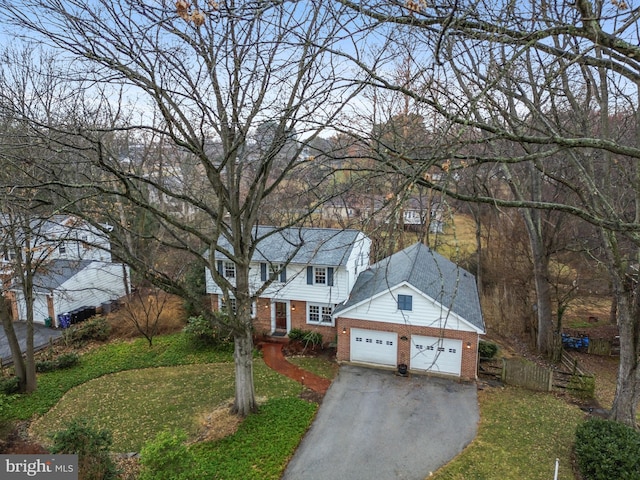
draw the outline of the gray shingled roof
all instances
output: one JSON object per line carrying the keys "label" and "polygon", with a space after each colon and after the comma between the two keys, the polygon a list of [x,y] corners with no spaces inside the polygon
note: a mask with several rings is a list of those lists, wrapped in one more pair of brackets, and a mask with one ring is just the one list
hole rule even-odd
{"label": "gray shingled roof", "polygon": [[[79,260],[58,259],[52,261],[41,267],[36,273],[33,280],[35,290],[38,292],[43,292],[47,293],[52,290],[55,290],[68,280],[91,264],[93,260]],[[14,283],[11,288],[17,288],[18,285]]]}
{"label": "gray shingled roof", "polygon": [[484,331],[484,325],[475,278],[472,274],[421,243],[417,243],[384,259],[360,274],[348,299],[344,304],[337,307],[334,313],[339,316],[339,312],[365,301],[381,293],[406,282],[421,292],[432,298],[476,327]]}
{"label": "gray shingled roof", "polygon": [[[276,227],[266,226],[259,226],[254,231],[254,238],[260,239],[252,260],[256,262],[284,263],[288,262],[307,265],[311,264],[318,265],[336,266],[345,265],[349,257],[360,232],[356,230],[344,230],[338,229],[293,227],[278,231]],[[227,241],[222,239],[219,244],[222,248],[231,250]],[[215,259],[226,259],[224,255],[216,251]]]}

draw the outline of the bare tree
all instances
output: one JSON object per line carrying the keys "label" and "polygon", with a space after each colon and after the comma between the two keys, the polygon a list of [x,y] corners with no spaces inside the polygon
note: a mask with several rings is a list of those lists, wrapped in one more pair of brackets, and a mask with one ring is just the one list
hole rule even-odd
{"label": "bare tree", "polygon": [[170,298],[167,293],[157,288],[151,289],[138,289],[129,295],[122,309],[122,314],[127,322],[131,324],[147,341],[150,348],[153,344],[153,340],[160,330],[162,317]]}
{"label": "bare tree", "polygon": [[[551,3],[534,1],[529,3],[391,2],[342,0],[369,20],[371,29],[404,42],[408,40],[423,47],[414,56],[416,75],[432,79],[431,88],[418,90],[405,83],[400,84],[379,65],[356,59],[377,87],[399,91],[428,107],[446,123],[458,126],[452,133],[471,132],[467,143],[459,143],[441,154],[417,162],[446,165],[451,175],[470,166],[488,164],[504,165],[503,171],[512,171],[515,164],[522,164],[528,180],[528,191],[505,190],[489,195],[459,191],[454,183],[438,184],[423,177],[416,181],[459,199],[489,203],[499,207],[534,209],[525,214],[532,240],[540,239],[541,209],[573,215],[599,228],[604,257],[618,301],[618,322],[621,333],[622,352],[612,418],[633,426],[640,396],[640,342],[638,317],[635,305],[639,292],[626,266],[637,263],[640,226],[637,213],[638,195],[637,167],[640,149],[637,143],[640,38],[636,28],[640,13],[623,2],[588,1]],[[622,117],[631,120],[635,136],[622,135],[611,126]],[[556,185],[563,194],[562,198],[540,196],[542,185]],[[405,161],[405,171],[415,179],[415,162]],[[542,248],[533,248],[543,261],[546,254]],[[400,169],[388,158],[381,158],[395,170]]]}
{"label": "bare tree", "polygon": [[[254,233],[258,222],[282,226],[298,224],[310,215],[321,199],[296,209],[301,194],[326,180],[324,175],[314,185],[291,181],[292,177],[302,178],[315,167],[312,159],[301,156],[306,144],[318,136],[327,126],[342,123],[342,109],[359,90],[349,66],[332,58],[331,50],[340,40],[355,41],[344,29],[339,12],[312,2],[249,3],[243,2],[162,2],[68,0],[56,1],[1,2],[4,19],[76,60],[77,78],[89,80],[94,101],[72,122],[45,125],[61,132],[80,134],[72,145],[67,136],[58,140],[57,151],[74,151],[76,162],[85,165],[74,179],[58,179],[66,188],[62,197],[68,209],[94,221],[111,212],[94,199],[118,199],[125,209],[132,205],[151,214],[158,228],[139,237],[143,241],[161,243],[168,252],[186,251],[210,269],[216,283],[222,287],[225,299],[235,298],[236,310],[228,316],[228,328],[235,339],[236,393],[233,410],[243,416],[256,409],[253,383],[251,305],[253,295],[249,288],[249,263],[260,240]],[[116,135],[153,134],[191,159],[195,176],[184,178],[176,187],[123,159],[116,148]],[[165,271],[132,252],[125,239],[136,234],[127,222],[117,221],[114,241],[121,257],[155,285],[188,297],[180,271]],[[150,191],[158,198],[188,203],[195,212],[196,222],[176,215],[150,200]],[[214,260],[216,250],[236,265],[234,282],[218,274]],[[145,99],[138,121],[132,122],[132,115],[123,115],[124,104],[135,96]],[[289,209],[269,203],[271,198],[288,199]],[[269,135],[253,135],[264,122],[269,122]],[[222,249],[220,239],[231,247]],[[190,188],[197,183],[203,188]]]}

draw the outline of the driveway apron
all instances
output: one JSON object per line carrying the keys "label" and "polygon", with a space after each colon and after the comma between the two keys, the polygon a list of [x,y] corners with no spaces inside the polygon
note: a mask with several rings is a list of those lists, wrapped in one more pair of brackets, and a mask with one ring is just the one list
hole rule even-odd
{"label": "driveway apron", "polygon": [[[40,324],[34,323],[34,348],[38,350],[49,345],[50,341],[56,339],[62,335],[62,331],[46,327]],[[4,364],[12,361],[12,356],[8,341],[3,327],[0,325],[0,358]],[[14,329],[20,345],[22,352],[26,351],[26,322],[14,322]]]}
{"label": "driveway apron", "polygon": [[457,455],[476,436],[479,417],[476,385],[452,380],[416,375],[401,377],[391,372],[347,365],[343,366],[326,394],[312,426],[307,433],[286,469],[283,480],[321,480],[330,479],[351,480],[392,479],[423,480]]}

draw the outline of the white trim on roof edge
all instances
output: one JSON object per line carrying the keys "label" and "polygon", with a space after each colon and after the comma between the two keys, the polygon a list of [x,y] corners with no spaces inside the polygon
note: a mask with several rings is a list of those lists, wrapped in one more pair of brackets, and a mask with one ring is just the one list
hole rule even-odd
{"label": "white trim on roof edge", "polygon": [[[432,303],[435,308],[440,308],[445,313],[445,317],[451,316],[468,326],[470,329],[478,334],[486,334],[485,330],[478,327],[472,323],[431,297],[421,290],[406,281],[400,283],[359,302],[344,309],[334,314],[334,322],[341,317],[350,318],[344,314],[384,296],[389,294],[393,295],[394,291],[404,287],[411,289],[426,300]],[[400,324],[400,322],[391,321],[387,320],[378,320],[382,323]],[[341,305],[343,305],[349,300],[347,300]],[[378,321],[376,320],[366,320],[369,321]]]}

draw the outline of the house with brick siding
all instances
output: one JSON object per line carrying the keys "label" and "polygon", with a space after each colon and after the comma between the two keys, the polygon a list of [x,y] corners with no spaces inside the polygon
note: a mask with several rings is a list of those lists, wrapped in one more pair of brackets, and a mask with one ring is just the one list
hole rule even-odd
{"label": "house with brick siding", "polygon": [[472,274],[421,243],[417,243],[386,258],[360,273],[348,299],[333,311],[338,334],[337,347],[337,361],[369,364],[386,367],[406,366],[409,371],[433,373],[470,379],[476,379],[479,340],[485,329],[475,279]]}
{"label": "house with brick siding", "polygon": [[[257,335],[285,336],[294,328],[321,333],[325,343],[336,342],[336,331],[333,310],[347,300],[359,274],[369,267],[371,240],[360,231],[349,229],[310,228],[294,227],[283,229],[266,226],[258,226],[253,234],[258,243],[250,266],[250,286],[254,299],[252,310],[254,330]],[[211,272],[206,270],[206,288],[215,311],[224,308],[222,290],[214,281]],[[234,285],[235,265],[224,255],[216,250],[214,259],[217,271]],[[231,250],[231,246],[221,240],[220,250]],[[234,308],[232,298],[230,308]]]}

